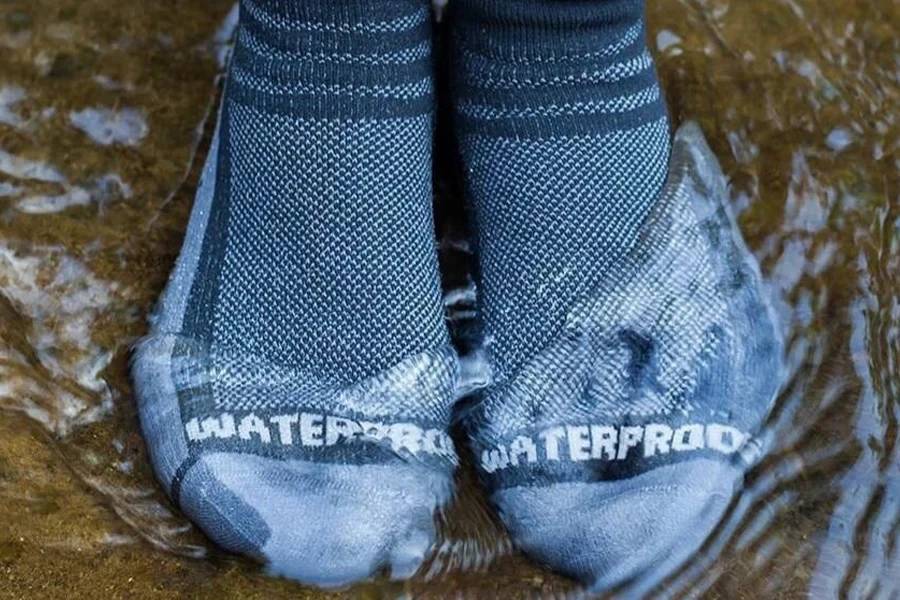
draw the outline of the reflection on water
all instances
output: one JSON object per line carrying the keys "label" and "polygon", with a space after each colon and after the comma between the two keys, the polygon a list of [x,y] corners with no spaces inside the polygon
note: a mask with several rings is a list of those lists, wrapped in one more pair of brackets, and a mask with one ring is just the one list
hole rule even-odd
{"label": "reflection on water", "polygon": [[[144,596],[298,597],[299,585],[264,577],[254,566],[219,554],[165,501],[147,466],[127,379],[128,347],[145,331],[145,314],[165,282],[186,224],[220,74],[236,17],[231,0],[147,3],[136,0],[8,0],[0,5],[0,501],[0,597],[92,597],[98,592]],[[700,120],[730,179],[732,202],[748,241],[761,263],[785,326],[790,379],[765,432],[774,446],[703,551],[659,589],[712,597],[891,598],[900,594],[900,206],[900,42],[896,35],[900,4],[889,0],[859,2],[827,0],[650,0],[651,37],[674,116]],[[419,579],[409,584],[369,584],[350,593],[367,597],[409,595],[485,597],[551,596],[575,587],[517,557],[463,472],[461,499],[451,512],[437,556]],[[473,290],[462,267],[450,268],[447,303],[456,324],[471,322]],[[440,207],[444,262],[452,267],[468,261],[468,249],[458,238],[459,215],[444,200]],[[443,183],[439,196],[453,195],[453,185]]]}

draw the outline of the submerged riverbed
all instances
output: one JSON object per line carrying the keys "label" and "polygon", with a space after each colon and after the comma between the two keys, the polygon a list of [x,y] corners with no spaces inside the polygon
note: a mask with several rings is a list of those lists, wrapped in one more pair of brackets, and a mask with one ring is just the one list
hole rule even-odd
{"label": "submerged riverbed", "polygon": [[[127,376],[128,348],[146,332],[146,317],[177,256],[203,160],[235,15],[232,1],[8,0],[0,4],[0,598],[288,598],[328,596],[264,574],[255,565],[219,553],[167,502],[149,469]],[[789,380],[766,429],[773,451],[747,478],[746,490],[700,553],[657,591],[714,598],[893,598],[900,594],[900,105],[900,4],[891,0],[860,2],[825,0],[649,0],[651,41],[675,121],[699,120],[729,179],[732,207],[765,276],[784,328]],[[466,473],[461,474],[461,496],[449,512],[438,554],[422,575],[410,583],[371,583],[335,596],[364,597],[556,597],[578,588],[516,555]],[[471,316],[471,293],[465,286],[466,254],[455,187],[441,179],[437,202],[451,316],[463,327]],[[439,175],[448,175],[449,154],[438,156]]]}

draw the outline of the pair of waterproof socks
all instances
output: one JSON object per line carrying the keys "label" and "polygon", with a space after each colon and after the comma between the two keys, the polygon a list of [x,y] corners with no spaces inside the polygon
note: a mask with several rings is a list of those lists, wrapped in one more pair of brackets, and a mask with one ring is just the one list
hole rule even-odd
{"label": "pair of waterproof socks", "polygon": [[[457,457],[447,432],[461,386],[461,367],[445,324],[433,228],[431,166],[435,98],[429,0],[241,0],[237,39],[215,134],[179,260],[132,367],[142,426],[157,475],[171,498],[216,544],[266,562],[272,571],[318,585],[339,586],[386,571],[394,578],[410,577],[426,559],[435,537],[434,513],[450,499]],[[719,519],[742,475],[749,441],[768,412],[777,383],[779,340],[760,290],[759,275],[725,209],[722,176],[699,131],[688,126],[671,143],[666,110],[645,40],[642,0],[455,0],[451,6],[453,106],[478,261],[479,307],[494,381],[462,416],[486,491],[517,545],[534,559],[600,589],[693,553]]]}

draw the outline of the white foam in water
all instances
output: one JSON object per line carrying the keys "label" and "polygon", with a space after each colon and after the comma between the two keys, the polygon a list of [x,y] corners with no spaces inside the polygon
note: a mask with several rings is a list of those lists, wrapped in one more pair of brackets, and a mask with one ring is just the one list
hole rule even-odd
{"label": "white foam in water", "polygon": [[662,52],[682,43],[682,38],[670,30],[661,30],[657,35],[657,49]]}
{"label": "white foam in water", "polygon": [[16,207],[19,211],[30,214],[47,214],[60,212],[68,208],[76,206],[84,206],[90,204],[92,199],[90,193],[82,187],[74,187],[63,194],[57,195],[36,195],[27,197],[16,203]]}
{"label": "white foam in water", "polygon": [[81,261],[67,255],[60,248],[44,247],[31,248],[27,254],[0,243],[0,292],[32,326],[29,339],[39,363],[34,366],[27,358],[8,346],[0,345],[0,406],[24,412],[58,435],[65,435],[74,427],[97,421],[107,415],[112,408],[112,394],[101,374],[112,359],[114,352],[93,342],[92,336],[98,321],[108,315],[121,293],[118,284],[97,279]]}
{"label": "white foam in water", "polygon": [[121,83],[106,75],[98,74],[93,77],[94,82],[103,89],[111,91],[119,91],[124,90],[129,92],[134,91],[134,86],[129,83]]}
{"label": "white foam in water", "polygon": [[120,195],[123,199],[130,199],[133,195],[133,191],[130,185],[123,181],[119,175],[114,173],[109,173],[97,179],[94,187],[95,195],[98,196],[116,194]]}
{"label": "white foam in water", "polygon": [[5,198],[18,196],[22,192],[22,188],[18,186],[11,184],[7,182],[0,182],[0,198]]}
{"label": "white foam in water", "polygon": [[844,127],[837,127],[830,132],[826,139],[826,145],[832,150],[836,152],[841,152],[852,144],[854,140],[853,132]]}
{"label": "white foam in water", "polygon": [[24,89],[17,86],[0,87],[0,124],[4,124],[19,128],[25,124],[25,119],[15,110],[15,106],[20,103],[27,97]]}
{"label": "white foam in water", "polygon": [[48,183],[66,183],[66,178],[62,173],[52,166],[40,161],[33,161],[13,155],[0,148],[0,172],[14,178],[26,180],[33,180]]}
{"label": "white foam in water", "polygon": [[[28,196],[18,201],[15,205],[16,209],[23,213],[37,215],[57,213],[73,207],[86,206],[96,203],[102,208],[105,204],[118,199],[130,199],[133,194],[132,188],[118,174],[110,173],[97,178],[90,189],[86,189],[80,186],[65,186],[65,191],[60,194],[38,194]],[[0,187],[0,197],[4,196],[2,185]],[[21,190],[17,188],[13,190],[17,196]]]}
{"label": "white foam in water", "polygon": [[126,108],[116,111],[106,108],[89,108],[79,111],[72,111],[69,116],[70,123],[76,128],[88,135],[95,143],[102,145],[113,145],[115,144],[136,147],[149,132],[149,128],[141,111],[131,108]]}

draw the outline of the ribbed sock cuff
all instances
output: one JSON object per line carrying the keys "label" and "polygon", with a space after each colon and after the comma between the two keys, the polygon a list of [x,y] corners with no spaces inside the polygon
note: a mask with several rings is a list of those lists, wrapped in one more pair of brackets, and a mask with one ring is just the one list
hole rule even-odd
{"label": "ribbed sock cuff", "polygon": [[240,23],[230,84],[236,100],[266,110],[325,118],[359,118],[400,116],[431,112],[433,100],[430,3],[423,0],[241,0]]}
{"label": "ribbed sock cuff", "polygon": [[644,0],[455,0],[453,6],[456,29],[459,33],[458,39],[469,49],[497,59],[549,61],[595,55],[631,31],[638,33],[640,40],[633,36],[632,43],[643,42]]}
{"label": "ribbed sock cuff", "polygon": [[596,135],[613,130],[630,129],[665,115],[666,110],[652,60],[646,45],[642,0],[457,0],[454,11],[455,77],[456,110],[459,127],[483,135],[543,137],[587,134]]}
{"label": "ribbed sock cuff", "polygon": [[[413,15],[430,8],[430,0],[254,0],[252,4],[263,10],[274,18],[279,18],[298,23],[306,23],[311,28],[338,30],[347,32],[356,31],[388,30],[395,25],[401,25]],[[246,0],[241,0],[242,10],[246,9],[249,4]]]}

